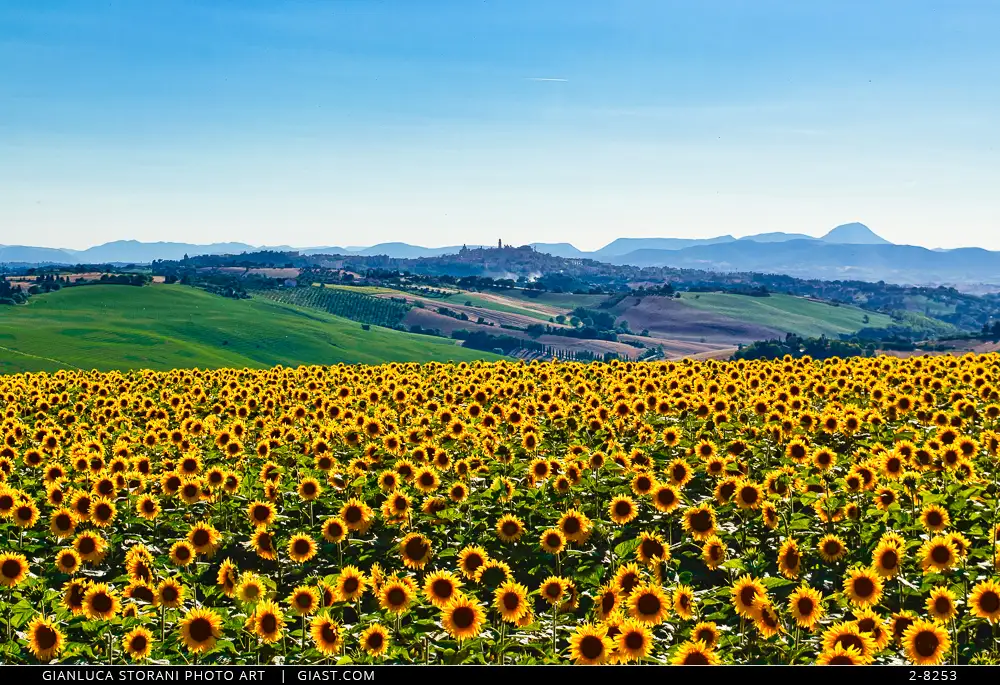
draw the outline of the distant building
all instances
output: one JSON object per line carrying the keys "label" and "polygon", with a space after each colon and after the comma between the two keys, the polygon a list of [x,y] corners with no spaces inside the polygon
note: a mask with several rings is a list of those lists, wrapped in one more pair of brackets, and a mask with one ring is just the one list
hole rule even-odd
{"label": "distant building", "polygon": [[283,283],[283,287],[293,288],[297,287],[297,280],[295,279],[285,279]]}
{"label": "distant building", "polygon": [[498,249],[502,249],[502,239],[498,239]]}

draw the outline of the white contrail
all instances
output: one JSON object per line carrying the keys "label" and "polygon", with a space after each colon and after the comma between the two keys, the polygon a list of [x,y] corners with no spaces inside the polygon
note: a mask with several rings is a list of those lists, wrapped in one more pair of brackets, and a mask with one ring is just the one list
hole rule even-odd
{"label": "white contrail", "polygon": [[545,82],[568,82],[568,79],[562,78],[540,77],[529,77],[525,80]]}

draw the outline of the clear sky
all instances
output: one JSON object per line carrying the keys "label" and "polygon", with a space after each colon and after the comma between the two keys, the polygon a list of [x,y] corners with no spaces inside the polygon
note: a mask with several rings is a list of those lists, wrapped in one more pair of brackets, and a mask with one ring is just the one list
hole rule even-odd
{"label": "clear sky", "polygon": [[989,0],[534,0],[122,1],[0,0],[0,243],[80,248],[114,239],[350,246],[397,240],[429,246],[488,243],[567,242],[593,250],[618,237],[699,237],[781,230],[819,235],[837,224],[860,220],[891,241],[940,247],[976,245],[1000,250],[1000,3]]}

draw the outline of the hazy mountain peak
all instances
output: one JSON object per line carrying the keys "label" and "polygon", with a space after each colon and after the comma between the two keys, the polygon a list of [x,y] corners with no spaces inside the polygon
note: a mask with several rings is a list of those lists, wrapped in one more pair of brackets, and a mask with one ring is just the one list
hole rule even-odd
{"label": "hazy mountain peak", "polygon": [[892,244],[879,236],[867,226],[858,222],[853,222],[835,227],[821,238],[824,242],[843,244]]}

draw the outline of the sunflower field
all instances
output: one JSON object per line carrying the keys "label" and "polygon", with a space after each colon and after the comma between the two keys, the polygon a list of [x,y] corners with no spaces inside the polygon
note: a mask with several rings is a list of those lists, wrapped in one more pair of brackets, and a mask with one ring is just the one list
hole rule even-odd
{"label": "sunflower field", "polygon": [[895,359],[569,363],[554,362],[445,364],[30,374],[0,377],[0,660],[4,663],[303,664],[338,663],[529,664],[932,664],[997,663],[1000,618],[998,456],[1000,441],[1000,355]]}

